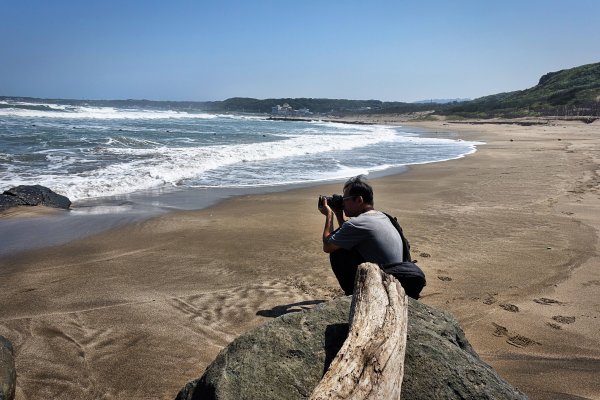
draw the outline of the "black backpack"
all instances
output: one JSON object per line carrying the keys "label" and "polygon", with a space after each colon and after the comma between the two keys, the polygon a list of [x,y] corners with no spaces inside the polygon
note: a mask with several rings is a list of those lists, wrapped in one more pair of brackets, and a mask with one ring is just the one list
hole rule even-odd
{"label": "black backpack", "polygon": [[384,213],[389,219],[392,224],[396,229],[401,237],[403,249],[403,262],[386,265],[381,267],[384,271],[396,277],[409,276],[421,276],[425,281],[425,274],[413,261],[410,252],[410,244],[403,232],[402,228],[398,222],[397,218],[385,213]]}
{"label": "black backpack", "polygon": [[384,212],[384,213],[389,219],[392,224],[396,229],[399,233],[402,241],[403,249],[403,260],[404,262],[408,261],[412,262],[412,258],[410,254],[410,244],[403,232],[403,230],[398,221],[396,217],[390,215]]}

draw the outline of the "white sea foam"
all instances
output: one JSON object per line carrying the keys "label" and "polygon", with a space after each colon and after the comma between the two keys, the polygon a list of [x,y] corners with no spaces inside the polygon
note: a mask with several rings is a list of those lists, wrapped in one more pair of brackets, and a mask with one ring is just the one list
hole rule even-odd
{"label": "white sea foam", "polygon": [[[0,108],[0,118],[6,112],[18,113],[8,115],[10,146],[25,131],[31,141],[37,141],[35,150],[19,150],[13,159],[10,153],[3,153],[0,157],[5,173],[0,175],[0,185],[9,187],[20,184],[42,184],[74,200],[106,196],[115,196],[169,186],[219,186],[236,187],[284,184],[345,178],[349,176],[383,170],[398,166],[451,158],[473,151],[475,144],[463,142],[457,151],[457,141],[450,139],[424,138],[410,132],[401,132],[398,128],[374,125],[353,125],[325,122],[293,122],[267,121],[257,117],[181,113],[172,111],[132,110],[103,107],[75,107],[49,104],[55,111]],[[90,119],[81,123],[81,129],[71,129],[72,119]],[[110,123],[109,119],[132,119],[132,123]],[[25,123],[20,118],[33,112],[32,120]],[[35,158],[20,162],[22,156]],[[66,122],[52,118],[67,118]],[[167,119],[180,119],[172,123]]]}
{"label": "white sea foam", "polygon": [[245,115],[225,114],[215,114],[215,116],[221,118],[225,119],[242,120],[263,120],[266,118],[263,116]]}
{"label": "white sea foam", "polygon": [[50,118],[75,119],[90,119],[109,120],[113,119],[132,120],[185,119],[215,119],[218,115],[205,113],[192,113],[168,110],[150,110],[126,109],[111,107],[74,106],[50,104],[22,103],[9,103],[5,101],[0,103],[6,105],[39,106],[47,107],[49,110],[35,110],[15,107],[9,108],[0,108],[0,117]]}
{"label": "white sea foam", "polygon": [[[381,128],[372,131],[369,135],[348,134],[344,135],[304,135],[273,142],[195,147],[175,147],[157,146],[140,148],[134,147],[134,140],[128,138],[127,147],[102,147],[95,150],[104,154],[110,154],[112,159],[127,159],[135,155],[134,160],[111,164],[96,170],[83,172],[75,175],[41,175],[26,184],[41,183],[75,200],[93,197],[117,195],[164,185],[177,185],[183,180],[197,177],[208,171],[236,164],[279,159],[353,149],[396,139],[396,133],[392,129]],[[73,161],[62,155],[52,155],[56,168],[69,165]],[[108,141],[107,145],[114,146],[121,143],[121,138],[115,138]],[[158,143],[140,140],[145,145]]]}

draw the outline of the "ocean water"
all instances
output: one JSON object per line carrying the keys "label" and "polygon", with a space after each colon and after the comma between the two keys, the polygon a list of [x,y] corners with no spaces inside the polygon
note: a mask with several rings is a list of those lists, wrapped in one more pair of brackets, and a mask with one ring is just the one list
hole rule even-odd
{"label": "ocean water", "polygon": [[48,104],[12,103],[3,100],[0,104],[0,189],[22,184],[41,184],[75,201],[125,196],[138,192],[176,188],[230,188],[271,187],[294,184],[308,184],[388,170],[402,166],[453,159],[475,151],[475,143],[451,139],[426,137],[401,127],[344,124],[327,122],[272,121],[259,117],[180,112],[164,110],[123,109],[107,107],[89,107]]}
{"label": "ocean water", "polygon": [[405,166],[454,159],[475,151],[477,143],[458,140],[450,134],[432,135],[401,127],[347,124],[315,121],[272,121],[260,116],[222,115],[179,111],[23,103],[0,100],[0,192],[21,184],[40,184],[70,198],[74,202],[70,212],[30,219],[0,219],[0,255],[62,243],[174,209],[196,209],[205,207],[227,197],[240,194],[284,190],[288,188],[342,180],[360,173],[370,177],[400,172]]}

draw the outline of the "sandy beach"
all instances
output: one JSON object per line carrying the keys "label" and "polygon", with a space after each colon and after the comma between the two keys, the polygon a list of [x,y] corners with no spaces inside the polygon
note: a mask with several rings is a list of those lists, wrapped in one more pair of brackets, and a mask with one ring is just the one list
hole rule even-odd
{"label": "sandy beach", "polygon": [[[200,376],[219,351],[241,333],[272,318],[341,295],[321,245],[323,217],[316,209],[317,195],[341,192],[341,183],[274,193],[239,196],[202,210],[172,213],[50,248],[39,249],[0,258],[0,333],[14,343],[18,376],[17,399],[173,399],[185,383]],[[475,153],[461,159],[412,167],[407,173],[372,180],[376,208],[397,216],[428,279],[421,301],[454,313],[476,351],[508,381],[534,399],[600,399],[600,260],[598,234],[600,227],[600,120],[593,123],[548,120],[539,125],[454,123],[447,121],[410,122],[433,132],[456,132],[460,138],[485,142]],[[387,117],[374,122],[398,124],[402,119]]]}

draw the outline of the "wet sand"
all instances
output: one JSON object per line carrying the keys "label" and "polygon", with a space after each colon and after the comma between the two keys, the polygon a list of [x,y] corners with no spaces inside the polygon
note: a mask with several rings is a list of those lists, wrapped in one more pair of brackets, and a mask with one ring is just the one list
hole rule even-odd
{"label": "wet sand", "polygon": [[[0,259],[0,333],[15,344],[19,399],[173,398],[186,382],[199,376],[221,348],[243,332],[285,312],[297,310],[341,294],[320,245],[323,217],[315,208],[318,194],[339,193],[342,185],[336,184],[268,194],[243,195],[203,210],[172,213],[51,248],[32,250]],[[434,132],[453,131],[466,140],[484,140],[476,153],[454,161],[416,166],[406,173],[372,180],[377,208],[397,215],[412,244],[412,251],[429,278],[421,301],[454,313],[474,347],[504,378],[535,399],[600,398],[600,257],[597,249],[600,223],[599,123],[559,122],[533,126],[456,124],[442,121],[417,124]]]}

